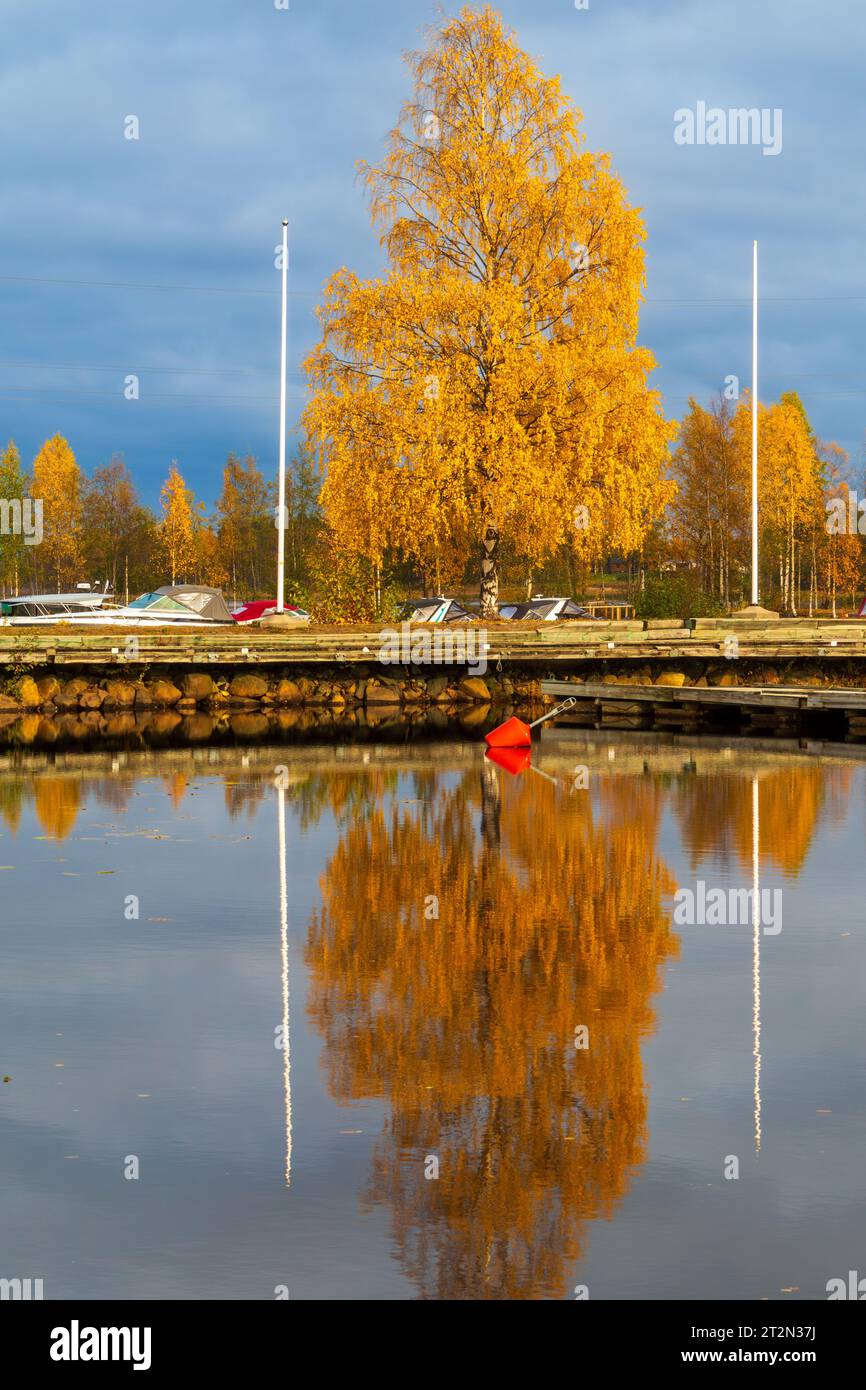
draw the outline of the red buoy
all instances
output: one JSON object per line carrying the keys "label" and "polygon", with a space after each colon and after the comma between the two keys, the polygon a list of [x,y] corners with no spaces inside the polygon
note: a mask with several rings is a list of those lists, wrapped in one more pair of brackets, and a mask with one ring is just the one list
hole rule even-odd
{"label": "red buoy", "polygon": [[531,746],[531,729],[574,706],[576,702],[575,698],[570,698],[545,715],[529,724],[513,716],[484,736],[489,748],[527,747]]}
{"label": "red buoy", "polygon": [[489,748],[529,747],[531,744],[531,732],[528,724],[513,716],[485,736],[485,740]]}

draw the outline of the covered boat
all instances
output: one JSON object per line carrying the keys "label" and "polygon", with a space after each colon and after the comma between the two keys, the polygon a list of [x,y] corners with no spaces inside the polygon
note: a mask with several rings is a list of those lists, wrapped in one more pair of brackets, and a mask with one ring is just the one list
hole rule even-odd
{"label": "covered boat", "polygon": [[[193,584],[188,585],[168,585],[160,587],[154,594],[176,601],[200,617],[216,622],[232,623],[234,621],[220,589]],[[159,604],[151,606],[158,610]]]}

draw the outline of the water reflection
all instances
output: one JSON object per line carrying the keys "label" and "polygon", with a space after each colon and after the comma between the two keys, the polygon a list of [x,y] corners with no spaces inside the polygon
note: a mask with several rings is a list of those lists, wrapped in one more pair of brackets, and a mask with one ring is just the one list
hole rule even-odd
{"label": "water reflection", "polygon": [[[670,921],[675,855],[692,874],[710,865],[757,890],[768,875],[799,883],[819,830],[846,817],[857,768],[852,762],[697,744],[685,751],[674,742],[560,738],[555,733],[534,751],[534,768],[513,776],[469,744],[220,748],[203,746],[90,755],[55,750],[50,761],[20,750],[0,764],[0,824],[19,847],[26,810],[43,838],[74,842],[86,806],[110,807],[117,826],[146,786],[181,820],[210,778],[219,814],[208,830],[245,816],[266,846],[266,870],[248,891],[267,932],[262,958],[274,1000],[264,1033],[279,1019],[282,1056],[277,1074],[269,1036],[261,1054],[267,1085],[260,1107],[280,1129],[269,1129],[265,1185],[279,1187],[287,1223],[304,1206],[304,1181],[332,1135],[310,1135],[310,1083],[296,1080],[293,1111],[291,1025],[303,1065],[308,1032],[320,1045],[326,1092],[339,1106],[383,1107],[385,1120],[370,1150],[340,1168],[364,1211],[387,1215],[395,1256],[415,1292],[423,1298],[523,1299],[566,1295],[587,1251],[588,1222],[615,1219],[652,1154],[646,1049],[655,1031],[664,971],[681,947]],[[785,1046],[779,1020],[764,1032],[762,986],[779,980],[784,961],[775,942],[762,950],[760,922],[752,920],[751,949],[736,957],[736,1038],[740,1062],[724,1077],[766,1174],[780,1124],[779,1067]],[[304,846],[304,873],[320,875],[313,912],[292,923],[298,885],[287,866],[297,845]],[[306,972],[290,969],[293,930],[301,928]],[[198,883],[186,909],[193,924],[207,921]],[[574,777],[576,764],[589,768],[588,786]],[[678,1040],[684,1052],[697,1043],[691,1032]],[[198,848],[188,849],[193,879]]]}
{"label": "water reflection", "polygon": [[[375,807],[348,826],[322,880],[322,906],[310,925],[307,960],[312,975],[308,1007],[325,1039],[329,1085],[338,1100],[385,1097],[391,1110],[365,1194],[368,1201],[389,1203],[400,1257],[424,1298],[519,1298],[563,1292],[567,1266],[580,1255],[585,1221],[610,1214],[645,1154],[647,1112],[639,1045],[654,1021],[649,1001],[658,984],[658,966],[676,947],[661,899],[674,885],[655,848],[659,802],[654,796],[625,800],[615,818],[598,818],[588,797],[563,797],[543,781],[503,784],[487,762],[450,787],[433,781],[416,800]],[[581,1026],[589,1030],[589,1048],[574,1045]],[[438,1162],[438,1180],[425,1177],[431,1156]]]}

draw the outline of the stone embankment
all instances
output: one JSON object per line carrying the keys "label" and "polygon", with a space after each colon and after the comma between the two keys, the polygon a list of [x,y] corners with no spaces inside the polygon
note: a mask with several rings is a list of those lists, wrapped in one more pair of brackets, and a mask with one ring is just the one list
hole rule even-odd
{"label": "stone embankment", "polygon": [[493,673],[471,676],[459,671],[426,673],[390,667],[388,673],[365,667],[352,671],[300,673],[293,667],[290,675],[279,670],[217,674],[206,671],[151,670],[143,678],[131,679],[126,671],[77,674],[65,668],[61,678],[47,671],[8,676],[0,684],[0,716],[37,711],[47,716],[76,712],[122,713],[164,709],[186,714],[196,711],[256,711],[301,706],[338,708],[418,706],[457,710],[464,706],[527,702],[541,698],[539,681],[521,673],[517,678]]}

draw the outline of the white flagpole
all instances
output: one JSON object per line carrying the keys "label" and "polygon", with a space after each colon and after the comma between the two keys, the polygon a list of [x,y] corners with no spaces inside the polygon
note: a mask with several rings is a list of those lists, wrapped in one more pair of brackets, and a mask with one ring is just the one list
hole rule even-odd
{"label": "white flagpole", "polygon": [[756,607],[759,601],[758,580],[758,386],[758,244],[756,239],[753,243],[753,297],[752,330],[752,475],[751,483],[752,495],[752,544],[751,565],[752,571],[751,594],[751,604]]}
{"label": "white flagpole", "polygon": [[286,363],[287,341],[287,274],[288,252],[288,220],[283,218],[282,255],[281,273],[282,277],[280,388],[279,480],[278,511],[277,515],[278,537],[277,582],[277,613],[283,613],[285,609],[285,546],[286,490],[285,455],[286,435]]}

